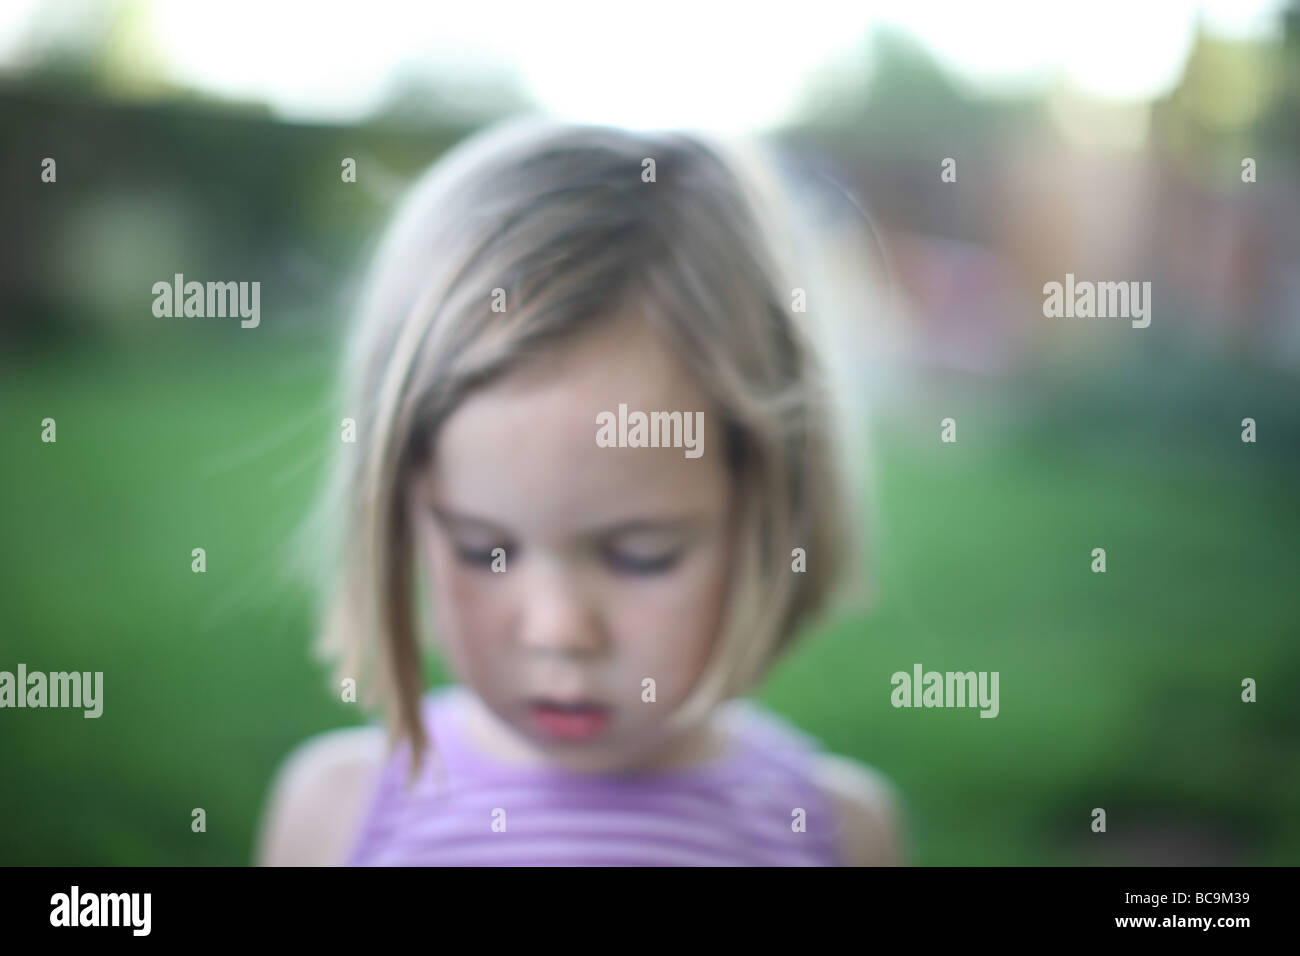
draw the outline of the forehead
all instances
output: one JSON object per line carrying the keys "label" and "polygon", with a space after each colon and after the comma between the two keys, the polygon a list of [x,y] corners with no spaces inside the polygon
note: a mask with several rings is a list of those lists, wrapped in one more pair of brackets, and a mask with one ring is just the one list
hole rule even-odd
{"label": "forehead", "polygon": [[[533,356],[514,371],[470,394],[441,427],[424,484],[441,507],[490,520],[521,534],[561,535],[633,519],[719,514],[725,507],[726,485],[718,418],[705,392],[647,324],[631,317],[605,323],[573,342]],[[703,413],[701,434],[691,433],[704,450],[698,458],[687,458],[683,447],[602,447],[596,443],[598,414],[617,411],[622,403],[631,412],[681,412],[684,419]]]}

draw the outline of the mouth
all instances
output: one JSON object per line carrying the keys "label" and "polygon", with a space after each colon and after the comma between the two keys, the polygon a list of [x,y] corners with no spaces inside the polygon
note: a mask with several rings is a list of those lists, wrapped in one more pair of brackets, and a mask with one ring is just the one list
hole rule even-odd
{"label": "mouth", "polygon": [[610,708],[595,702],[584,700],[562,701],[545,698],[534,698],[527,705],[534,725],[542,734],[553,739],[574,741],[590,740],[598,737],[609,723],[611,716]]}

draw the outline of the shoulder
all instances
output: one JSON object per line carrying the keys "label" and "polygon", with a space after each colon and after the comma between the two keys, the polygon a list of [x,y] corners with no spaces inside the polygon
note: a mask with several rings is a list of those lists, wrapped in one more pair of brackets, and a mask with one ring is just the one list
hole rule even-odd
{"label": "shoulder", "polygon": [[308,739],[287,757],[276,774],[264,812],[256,850],[256,863],[265,866],[334,866],[343,862],[379,773],[387,758],[386,736],[382,728],[366,726],[329,731]]}
{"label": "shoulder", "polygon": [[839,815],[839,850],[847,866],[900,865],[900,824],[897,794],[892,784],[877,772],[850,758],[822,753],[815,757],[813,778]]}

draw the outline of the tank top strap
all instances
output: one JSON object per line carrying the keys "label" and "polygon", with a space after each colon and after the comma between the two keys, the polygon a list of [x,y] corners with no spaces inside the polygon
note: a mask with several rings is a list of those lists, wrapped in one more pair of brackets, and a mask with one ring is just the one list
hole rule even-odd
{"label": "tank top strap", "polygon": [[827,751],[819,738],[797,728],[783,718],[748,698],[739,698],[728,702],[727,720],[744,744],[744,759],[736,769],[743,788],[738,795],[741,803],[756,810],[782,814],[792,823],[795,809],[803,810],[804,829],[800,838],[816,844],[815,854],[827,865],[842,865],[840,850],[841,824],[838,811],[818,780],[818,758]]}
{"label": "tank top strap", "polygon": [[392,822],[401,816],[401,811],[433,796],[448,783],[446,757],[439,744],[448,735],[443,693],[449,688],[441,688],[425,695],[421,702],[420,712],[429,744],[424,753],[419,774],[413,783],[409,778],[412,750],[410,739],[404,739],[388,753],[377,777],[372,784],[363,817],[352,842],[346,865],[354,865],[364,852],[391,829]]}

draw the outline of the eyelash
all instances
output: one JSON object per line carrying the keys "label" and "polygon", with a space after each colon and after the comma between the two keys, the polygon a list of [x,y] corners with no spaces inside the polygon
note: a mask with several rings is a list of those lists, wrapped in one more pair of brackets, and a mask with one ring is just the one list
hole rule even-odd
{"label": "eyelash", "polygon": [[674,568],[681,558],[680,552],[673,552],[666,555],[649,558],[621,556],[614,552],[605,552],[605,561],[619,573],[650,576],[651,575],[666,573]]}
{"label": "eyelash", "polygon": [[[457,545],[455,549],[458,558],[462,563],[472,567],[485,568],[490,568],[493,560],[493,552],[496,548],[490,548],[481,552]],[[506,551],[507,559],[510,551]]]}
{"label": "eyelash", "polygon": [[[681,557],[681,552],[675,552],[651,558],[631,557],[608,551],[604,553],[604,559],[609,566],[618,573],[649,576],[668,572],[677,565]],[[458,558],[465,565],[481,569],[491,568],[495,548],[479,551],[457,546],[455,550]],[[505,549],[507,561],[511,553],[509,549]]]}

